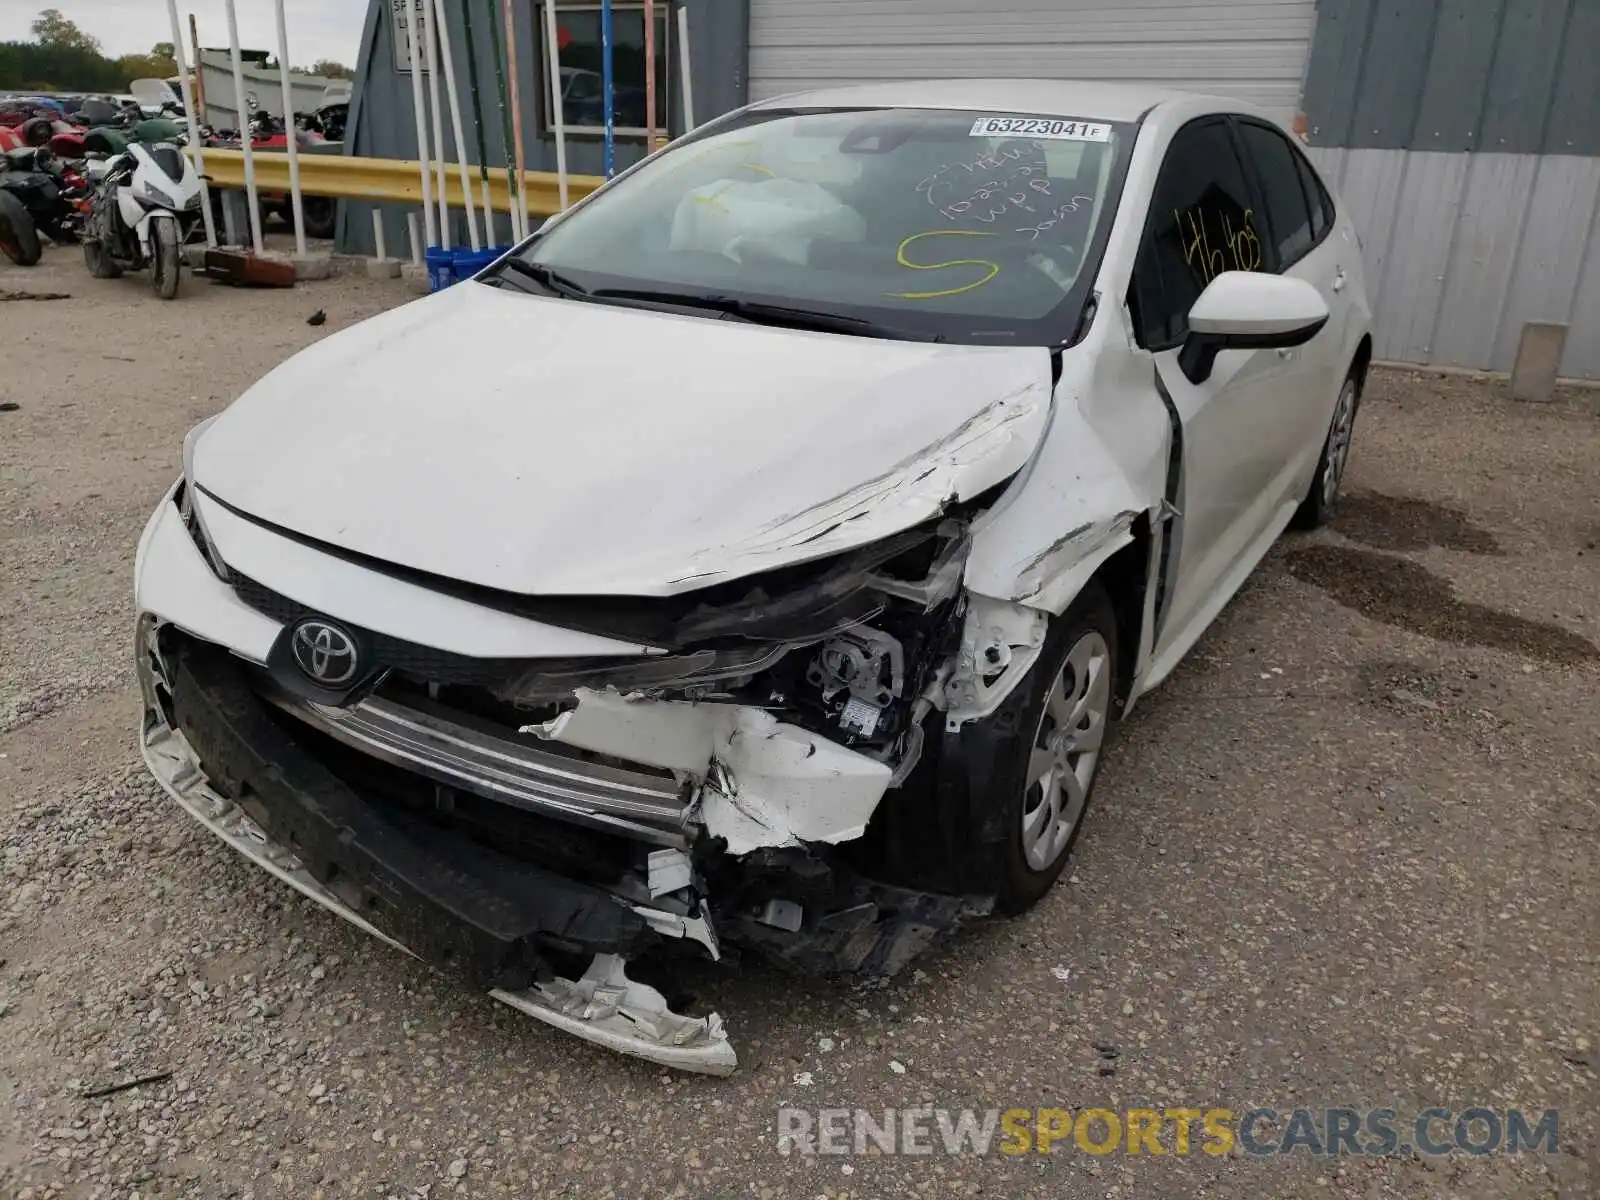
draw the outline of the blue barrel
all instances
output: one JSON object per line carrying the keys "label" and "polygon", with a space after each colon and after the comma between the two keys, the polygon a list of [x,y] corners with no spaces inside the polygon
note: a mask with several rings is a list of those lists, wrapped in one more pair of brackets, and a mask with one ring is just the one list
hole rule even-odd
{"label": "blue barrel", "polygon": [[457,281],[473,277],[512,248],[508,246],[492,247],[477,251],[467,249],[454,251],[455,277]]}
{"label": "blue barrel", "polygon": [[429,274],[430,292],[438,292],[448,287],[457,280],[455,261],[455,252],[436,246],[430,246],[425,249],[425,263]]}

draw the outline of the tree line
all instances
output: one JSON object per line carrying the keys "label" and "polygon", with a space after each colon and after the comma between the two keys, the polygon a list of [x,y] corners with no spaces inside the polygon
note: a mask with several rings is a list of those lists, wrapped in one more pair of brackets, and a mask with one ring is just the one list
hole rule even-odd
{"label": "tree line", "polygon": [[[130,54],[111,58],[104,54],[99,40],[85,32],[55,8],[45,9],[31,25],[33,40],[0,42],[0,91],[49,92],[125,92],[133,78],[171,78],[178,74],[172,42],[156,42],[148,54]],[[302,69],[311,74],[348,79],[353,73],[340,63],[324,60]]]}

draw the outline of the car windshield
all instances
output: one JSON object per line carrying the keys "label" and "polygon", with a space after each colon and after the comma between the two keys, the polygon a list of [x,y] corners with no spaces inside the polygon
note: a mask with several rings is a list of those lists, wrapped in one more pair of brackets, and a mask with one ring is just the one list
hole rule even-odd
{"label": "car windshield", "polygon": [[1080,118],[908,109],[752,111],[680,142],[550,227],[520,251],[521,264],[500,273],[555,277],[570,296],[719,308],[753,319],[824,313],[862,333],[964,342],[1055,344],[1071,338],[1083,310],[1115,207],[1132,133],[1131,125]]}

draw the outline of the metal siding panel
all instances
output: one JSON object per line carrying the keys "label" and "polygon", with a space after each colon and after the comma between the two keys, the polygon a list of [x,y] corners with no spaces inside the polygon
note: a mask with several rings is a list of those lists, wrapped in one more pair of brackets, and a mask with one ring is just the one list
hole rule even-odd
{"label": "metal siding panel", "polygon": [[1537,156],[1480,153],[1468,156],[1470,165],[1461,202],[1455,214],[1455,229],[1430,362],[1481,369],[1492,367],[1497,336],[1514,271],[1538,163]]}
{"label": "metal siding panel", "polygon": [[1311,138],[1323,145],[1352,145],[1351,126],[1376,0],[1322,0],[1311,45],[1305,84],[1304,106]]}
{"label": "metal siding panel", "polygon": [[[1541,148],[1568,14],[1573,0],[1512,0],[1506,11],[1488,83],[1482,135],[1477,145],[1478,150],[1500,153],[1538,153]],[[1594,71],[1594,60],[1591,54],[1589,67]],[[1592,5],[1595,0],[1581,0]]]}
{"label": "metal siding panel", "polygon": [[1459,204],[1469,155],[1412,152],[1407,154],[1403,179],[1393,220],[1396,233],[1386,268],[1378,284],[1375,308],[1375,339],[1378,357],[1421,363],[1434,361],[1432,347]]}
{"label": "metal siding panel", "polygon": [[1583,265],[1571,311],[1571,322],[1561,371],[1570,377],[1600,381],[1600,217],[1592,214],[1582,257]]}
{"label": "metal siding panel", "polygon": [[1381,148],[1405,148],[1410,145],[1428,71],[1429,51],[1433,41],[1433,27],[1437,8],[1433,0],[1384,0],[1375,10],[1367,39],[1350,134],[1362,146]]}
{"label": "metal siding panel", "polygon": [[[1441,0],[1436,20],[1427,75],[1409,146],[1421,150],[1458,151],[1476,149],[1490,72],[1506,0]],[[1401,60],[1389,64],[1397,70],[1405,69]]]}
{"label": "metal siding panel", "polygon": [[1560,155],[1600,155],[1600,42],[1600,4],[1590,0],[1576,0],[1567,25],[1564,48],[1551,98],[1550,111],[1543,148],[1546,153]]}
{"label": "metal siding panel", "polygon": [[1336,190],[1342,192],[1344,185],[1344,175],[1348,152],[1342,148],[1330,147],[1306,146],[1305,149],[1308,157],[1316,167],[1322,178]]}
{"label": "metal siding panel", "polygon": [[1364,272],[1370,287],[1378,288],[1387,273],[1396,235],[1394,218],[1409,155],[1402,150],[1346,150],[1343,176],[1339,185],[1340,199],[1347,209],[1361,238]]}
{"label": "metal siding panel", "polygon": [[1315,11],[1313,0],[1234,0],[1227,3],[1163,0],[1004,0],[1000,13],[962,0],[752,0],[750,12],[750,91],[757,99],[813,87],[888,79],[998,76],[1147,81],[1162,86],[1237,95],[1290,115],[1296,108]]}
{"label": "metal siding panel", "polygon": [[1527,321],[1574,320],[1574,329],[1569,332],[1569,357],[1579,321],[1587,314],[1573,305],[1583,267],[1583,255],[1573,250],[1587,242],[1600,196],[1600,159],[1568,156],[1536,157],[1537,173],[1528,202],[1524,230],[1492,359],[1494,369],[1508,369],[1513,361],[1522,327]]}

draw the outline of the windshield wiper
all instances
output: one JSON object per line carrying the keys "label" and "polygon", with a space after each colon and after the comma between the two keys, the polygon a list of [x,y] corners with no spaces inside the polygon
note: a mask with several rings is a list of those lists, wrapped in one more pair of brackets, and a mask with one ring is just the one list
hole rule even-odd
{"label": "windshield wiper", "polygon": [[549,291],[572,298],[587,298],[591,293],[580,284],[542,264],[532,263],[514,256],[503,261],[499,268],[500,274],[509,271],[532,280]]}
{"label": "windshield wiper", "polygon": [[741,299],[722,295],[705,295],[658,290],[621,288],[598,288],[588,294],[591,298],[676,306],[724,313],[753,323],[781,327],[844,333],[877,338],[933,342],[942,342],[947,340],[941,335],[886,325],[869,319],[829,312]]}

